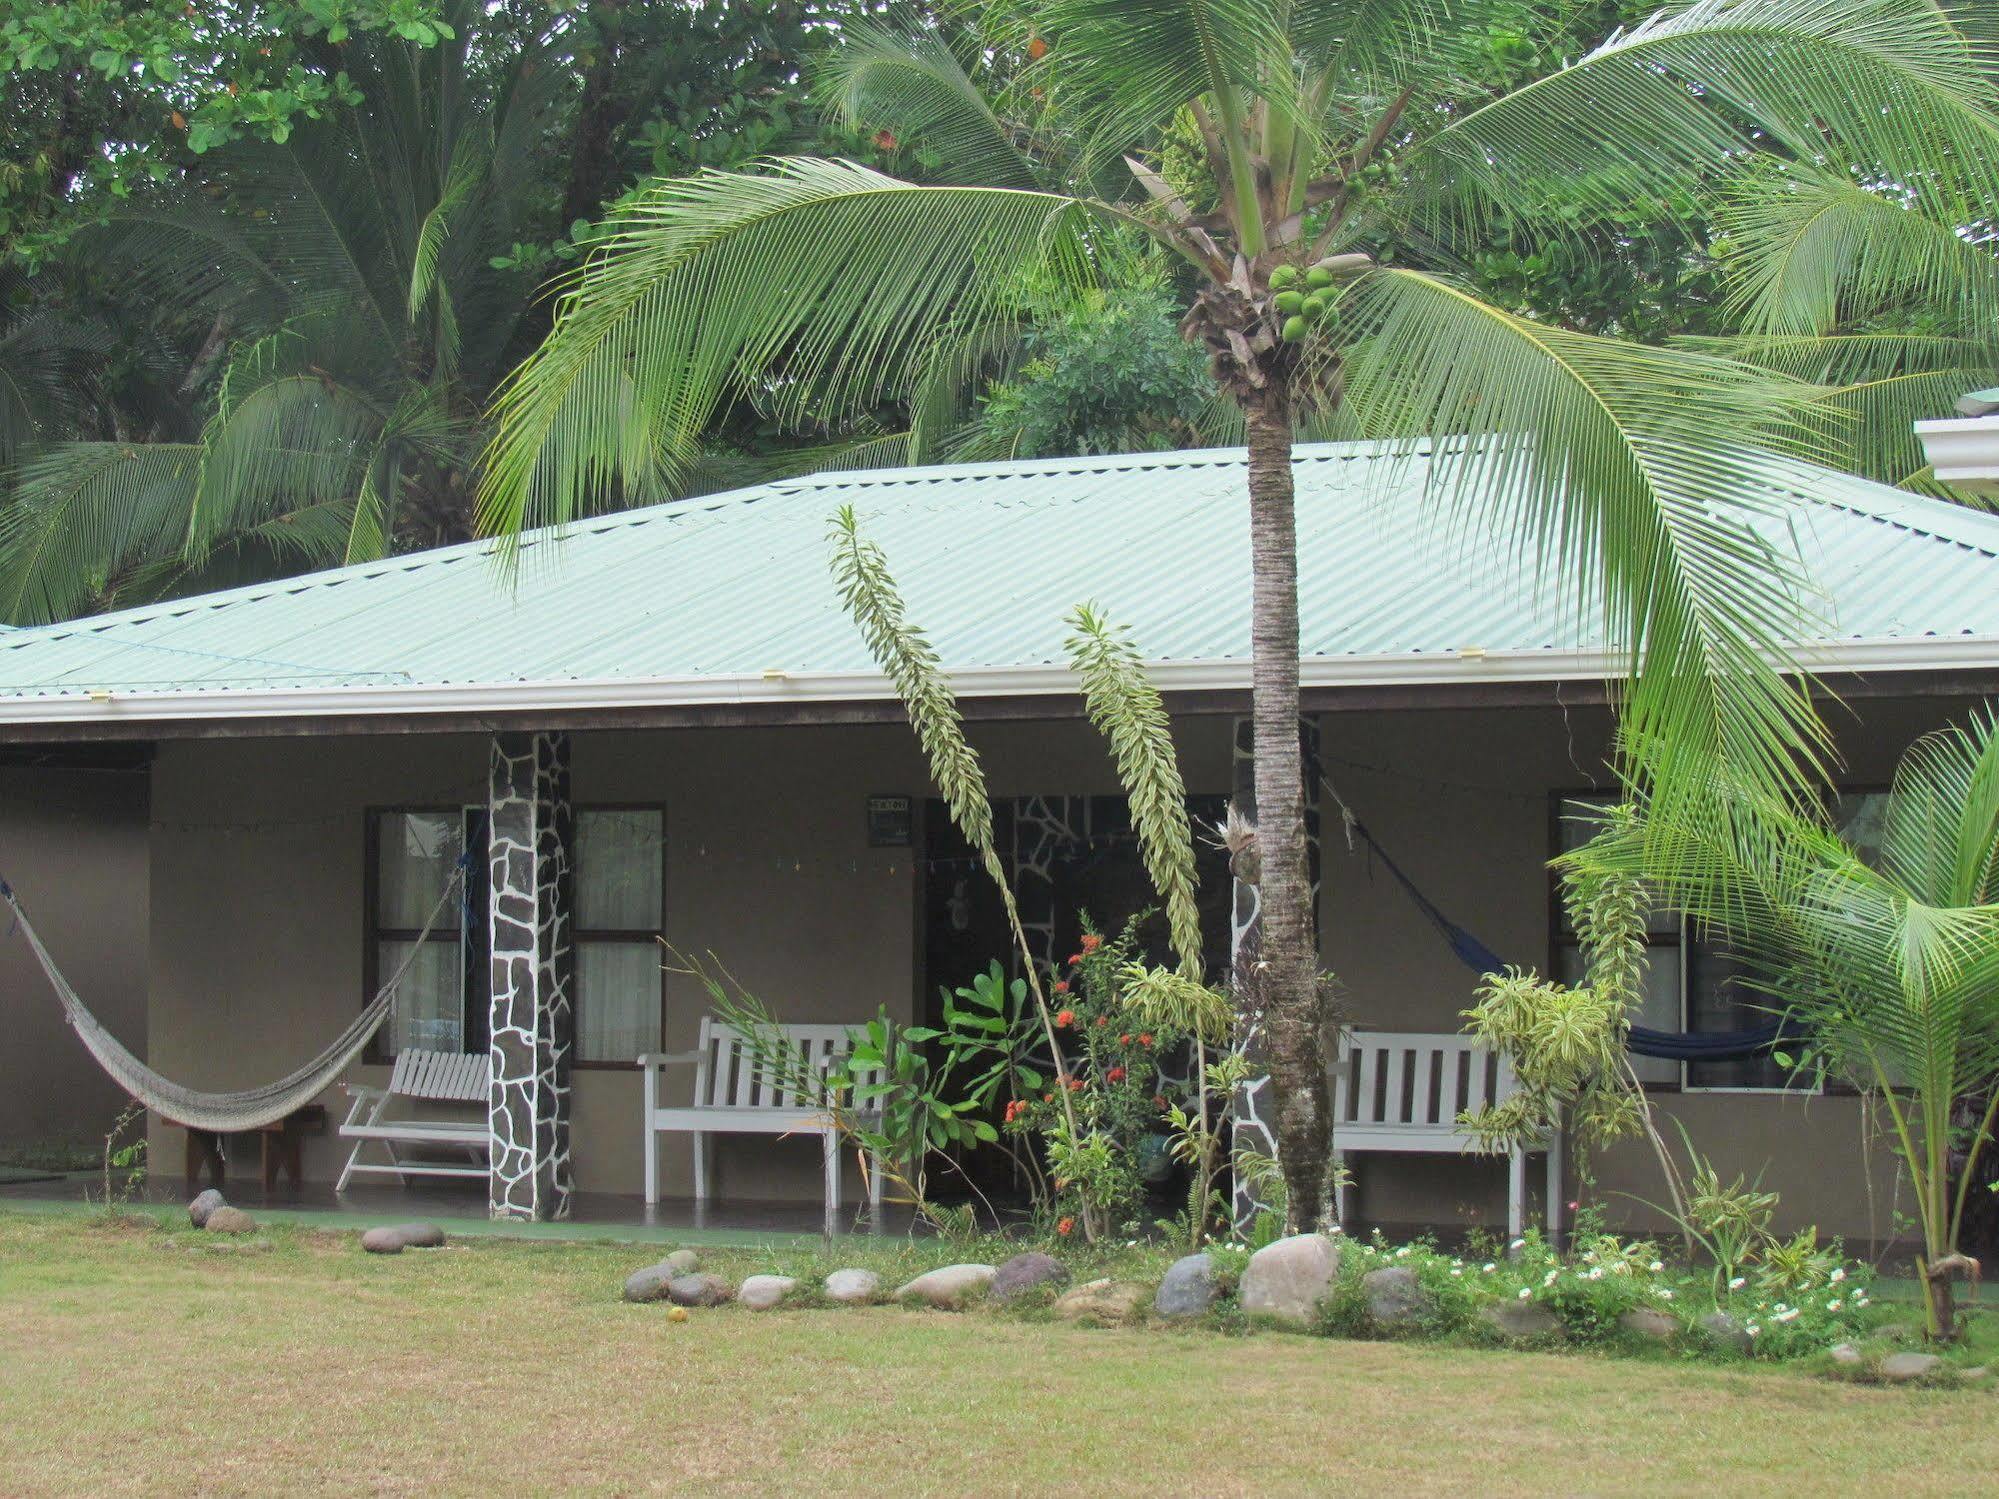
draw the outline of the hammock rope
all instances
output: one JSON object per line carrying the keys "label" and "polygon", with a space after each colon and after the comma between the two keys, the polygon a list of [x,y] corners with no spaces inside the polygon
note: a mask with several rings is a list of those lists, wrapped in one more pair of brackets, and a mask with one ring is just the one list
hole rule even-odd
{"label": "hammock rope", "polygon": [[[1634,1055],[1673,1061],[1716,1061],[1749,1059],[1767,1054],[1776,1046],[1806,1040],[1807,1033],[1787,1017],[1779,1017],[1757,1027],[1727,1032],[1668,1032],[1637,1025],[1627,1027],[1626,1049]],[[1370,858],[1379,861],[1416,907],[1430,921],[1459,960],[1479,976],[1504,970],[1505,962],[1475,935],[1449,918],[1415,883],[1333,790],[1348,831],[1368,848]]]}
{"label": "hammock rope", "polygon": [[287,1075],[261,1087],[233,1092],[208,1092],[188,1088],[153,1070],[113,1036],[86,1006],[60,970],[10,885],[0,877],[0,896],[12,910],[15,928],[25,939],[48,980],[79,1040],[110,1076],[132,1097],[177,1125],[213,1133],[236,1133],[276,1123],[329,1088],[356,1058],[392,1012],[399,989],[464,878],[468,860],[461,856],[409,953],[360,1014],[319,1054]]}

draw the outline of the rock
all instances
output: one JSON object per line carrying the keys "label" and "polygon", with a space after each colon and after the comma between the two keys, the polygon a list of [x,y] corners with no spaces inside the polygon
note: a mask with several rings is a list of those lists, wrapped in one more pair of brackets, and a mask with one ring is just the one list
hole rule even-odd
{"label": "rock", "polygon": [[208,1218],[213,1210],[227,1205],[224,1195],[216,1188],[208,1188],[197,1194],[188,1205],[188,1213],[191,1225],[197,1229],[205,1227]]}
{"label": "rock", "polygon": [[623,1297],[627,1302],[642,1303],[666,1299],[668,1283],[675,1277],[664,1265],[657,1264],[637,1271],[628,1277],[624,1284]]}
{"label": "rock", "polygon": [[441,1248],[445,1242],[445,1233],[438,1225],[419,1222],[372,1228],[362,1235],[361,1246],[365,1251],[381,1254],[399,1253],[406,1248]]}
{"label": "rock", "polygon": [[737,1300],[743,1305],[759,1311],[776,1307],[797,1287],[797,1281],[793,1277],[771,1274],[761,1274],[747,1277],[738,1289]]}
{"label": "rock", "polygon": [[1874,1329],[1873,1336],[1878,1339],[1894,1342],[1909,1342],[1916,1336],[1915,1329],[1910,1325],[1902,1323],[1886,1323]]}
{"label": "rock", "polygon": [[1934,1376],[1943,1369],[1943,1359],[1937,1355],[1914,1352],[1899,1352],[1884,1357],[1879,1367],[1881,1378],[1894,1382],[1910,1382]]}
{"label": "rock", "polygon": [[1514,1298],[1497,1301],[1482,1309],[1480,1319],[1490,1328],[1508,1339],[1521,1341],[1562,1337],[1564,1330],[1558,1318],[1545,1307],[1531,1301]]}
{"label": "rock", "polygon": [[1369,1319],[1377,1330],[1392,1332],[1414,1330],[1431,1318],[1435,1310],[1434,1298],[1422,1287],[1413,1271],[1403,1266],[1386,1266],[1363,1274],[1361,1285],[1367,1301]]}
{"label": "rock", "polygon": [[897,1290],[896,1300],[920,1302],[940,1309],[956,1310],[986,1294],[997,1274],[996,1268],[989,1265],[967,1263],[946,1266],[918,1276]]}
{"label": "rock", "polygon": [[1186,1256],[1176,1261],[1165,1273],[1154,1300],[1154,1314],[1168,1320],[1190,1320],[1205,1316],[1211,1308],[1216,1296],[1213,1259],[1208,1253],[1203,1252]]}
{"label": "rock", "polygon": [[1067,1285],[1071,1277],[1069,1270],[1059,1261],[1045,1253],[1029,1252],[1012,1257],[998,1267],[990,1289],[991,1299],[1005,1304],[1038,1287]]}
{"label": "rock", "polygon": [[674,1276],[690,1275],[700,1272],[701,1262],[699,1255],[692,1249],[679,1249],[667,1254],[660,1263]]}
{"label": "rock", "polygon": [[1704,1315],[1699,1319],[1697,1326],[1710,1343],[1716,1347],[1746,1355],[1753,1351],[1754,1338],[1737,1319],[1728,1313],[1718,1310]]}
{"label": "rock", "polygon": [[1846,1367],[1855,1367],[1864,1363],[1864,1357],[1860,1350],[1851,1342],[1842,1342],[1833,1346],[1829,1351],[1829,1356],[1834,1364]]}
{"label": "rock", "polygon": [[214,1233],[239,1234],[254,1232],[257,1226],[254,1219],[242,1210],[224,1204],[212,1208],[206,1216],[203,1225],[204,1231]]}
{"label": "rock", "polygon": [[880,1277],[873,1271],[856,1268],[835,1270],[826,1277],[822,1287],[823,1293],[828,1300],[840,1304],[868,1304],[879,1298],[881,1287]]}
{"label": "rock", "polygon": [[1619,1326],[1628,1334],[1661,1342],[1669,1342],[1679,1336],[1680,1322],[1669,1313],[1654,1307],[1639,1307],[1625,1312],[1619,1319]]}
{"label": "rock", "polygon": [[729,1283],[721,1276],[710,1274],[686,1274],[671,1277],[666,1284],[666,1297],[675,1304],[687,1307],[709,1307],[723,1304],[731,1300],[732,1292]]}
{"label": "rock", "polygon": [[1051,1313],[1059,1319],[1108,1326],[1130,1322],[1139,1315],[1148,1298],[1147,1287],[1138,1283],[1099,1279],[1076,1287],[1060,1296],[1052,1304]]}
{"label": "rock", "polygon": [[1340,1246],[1327,1235],[1311,1233],[1282,1238],[1257,1251],[1249,1260],[1240,1282],[1239,1301],[1245,1315],[1307,1329],[1317,1323],[1319,1303],[1338,1270]]}

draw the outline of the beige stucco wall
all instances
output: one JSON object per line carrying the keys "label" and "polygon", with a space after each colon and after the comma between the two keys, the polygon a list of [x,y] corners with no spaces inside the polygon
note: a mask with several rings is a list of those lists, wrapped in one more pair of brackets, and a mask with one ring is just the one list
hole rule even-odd
{"label": "beige stucco wall", "polygon": [[[362,999],[362,815],[366,806],[477,799],[484,788],[484,741],[471,735],[186,743],[161,747],[154,778],[151,1037],[156,1066],[198,1083],[235,1087],[282,1072],[345,1022]],[[862,808],[870,792],[927,793],[922,765],[903,726],[578,733],[574,792],[579,803],[660,802],[666,806],[668,934],[687,951],[712,951],[783,1016],[861,1019],[880,1005],[910,1015],[919,981],[919,880],[908,851],[867,848]],[[1602,712],[1547,710],[1327,713],[1322,719],[1328,770],[1341,794],[1438,903],[1512,961],[1542,966],[1549,958],[1549,795],[1587,787],[1604,754]],[[1894,1187],[1885,1152],[1873,1152],[1871,1221],[1856,1103],[1849,1099],[1693,1094],[1658,1097],[1728,1169],[1756,1175],[1785,1194],[1785,1219],[1855,1236],[1886,1232]],[[1471,978],[1383,871],[1346,846],[1328,802],[1322,927],[1349,1017],[1380,1029],[1452,1029],[1471,998]],[[1357,1161],[1361,1213],[1382,1222],[1504,1221],[1503,1168],[1479,1159],[1378,1157]],[[995,794],[1112,792],[1116,782],[1101,746],[1081,722],[974,724]],[[640,1184],[637,1074],[592,1068],[578,1073],[572,1140],[580,1188],[634,1194]],[[817,1191],[813,1145],[745,1139],[719,1148],[720,1191],[740,1197],[808,1196]],[[1854,784],[1881,782],[1906,742],[1962,703],[1869,703],[1841,736]],[[1222,792],[1229,779],[1228,720],[1187,718],[1176,727],[1191,789]],[[1598,1164],[1599,1191],[1659,1197],[1658,1177],[1643,1152],[1625,1147]],[[668,1048],[690,1046],[704,999],[688,979],[668,979]],[[689,1188],[687,1150],[669,1140],[665,1190]],[[341,1155],[331,1138],[309,1148],[308,1173],[331,1177]],[[1610,1204],[1645,1222],[1646,1211],[1614,1195]]]}
{"label": "beige stucco wall", "polygon": [[[146,1044],[147,844],[147,779],[144,771],[0,767],[0,873],[12,882],[59,965],[96,1015],[127,1045],[143,1053]],[[0,1046],[0,1154],[45,1155],[50,1147],[98,1147],[125,1100],[74,1037],[24,941],[0,936],[0,1012],[6,1040]]]}

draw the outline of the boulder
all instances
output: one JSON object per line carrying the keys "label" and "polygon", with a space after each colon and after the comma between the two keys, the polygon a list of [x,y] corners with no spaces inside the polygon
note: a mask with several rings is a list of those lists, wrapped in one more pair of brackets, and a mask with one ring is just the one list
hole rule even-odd
{"label": "boulder", "polygon": [[1370,1321],[1377,1330],[1388,1332],[1414,1331],[1432,1318],[1435,1312],[1434,1298],[1423,1288],[1413,1271],[1403,1266],[1385,1266],[1368,1272],[1361,1278],[1361,1286],[1366,1299]]}
{"label": "boulder", "polygon": [[196,1229],[204,1228],[209,1216],[214,1209],[227,1205],[223,1194],[215,1188],[208,1188],[197,1194],[188,1205],[188,1213],[191,1225]]}
{"label": "boulder", "polygon": [[1704,1336],[1714,1347],[1746,1355],[1753,1351],[1754,1339],[1741,1322],[1729,1313],[1717,1310],[1703,1315],[1696,1324]]}
{"label": "boulder", "polygon": [[212,1233],[241,1234],[253,1232],[257,1226],[255,1220],[247,1213],[234,1207],[224,1204],[212,1208],[206,1216],[203,1225],[204,1231]]}
{"label": "boulder", "polygon": [[1186,1256],[1176,1261],[1167,1271],[1154,1298],[1154,1313],[1166,1320],[1189,1320],[1201,1318],[1210,1311],[1217,1294],[1212,1256],[1203,1252]]}
{"label": "boulder", "polygon": [[996,1302],[1005,1303],[1043,1286],[1065,1286],[1071,1278],[1069,1270],[1059,1261],[1046,1253],[1028,1252],[1013,1257],[999,1266],[991,1283],[990,1296]]}
{"label": "boulder", "polygon": [[1680,1322],[1669,1313],[1654,1307],[1637,1307],[1620,1315],[1619,1325],[1622,1330],[1634,1336],[1660,1342],[1671,1342],[1680,1332]]}
{"label": "boulder", "polygon": [[445,1242],[445,1234],[441,1227],[434,1224],[419,1222],[372,1228],[362,1235],[361,1246],[365,1251],[381,1254],[399,1253],[408,1248],[441,1248]]}
{"label": "boulder", "polygon": [[1889,1355],[1882,1360],[1878,1370],[1882,1378],[1892,1382],[1910,1382],[1932,1377],[1942,1370],[1945,1361],[1937,1355],[1917,1352],[1898,1352]]}
{"label": "boulder", "polygon": [[1835,1365],[1851,1368],[1862,1365],[1865,1361],[1864,1356],[1852,1342],[1842,1342],[1833,1346],[1829,1351],[1829,1357]]}
{"label": "boulder", "polygon": [[679,1249],[667,1254],[660,1263],[667,1268],[672,1275],[691,1275],[699,1272],[701,1267],[700,1256],[692,1249]]}
{"label": "boulder", "polygon": [[1240,1280],[1239,1301],[1245,1315],[1306,1329],[1317,1324],[1320,1302],[1337,1273],[1341,1247],[1326,1234],[1308,1233],[1280,1239],[1253,1253]]}
{"label": "boulder", "polygon": [[880,1277],[873,1271],[857,1268],[835,1270],[825,1278],[822,1289],[827,1300],[839,1304],[868,1304],[878,1299],[881,1291]]}
{"label": "boulder", "polygon": [[1510,1298],[1494,1302],[1481,1310],[1480,1319],[1485,1325],[1509,1340],[1521,1341],[1558,1338],[1563,1335],[1564,1327],[1552,1311],[1532,1301]]}
{"label": "boulder", "polygon": [[1140,1283],[1100,1279],[1076,1287],[1059,1296],[1051,1306],[1051,1313],[1059,1319],[1103,1326],[1119,1325],[1137,1319],[1148,1298],[1147,1288]]}
{"label": "boulder", "polygon": [[918,1276],[895,1291],[896,1300],[917,1302],[941,1309],[956,1310],[986,1295],[997,1274],[996,1268],[990,1265],[964,1263],[943,1267]]}
{"label": "boulder", "polygon": [[664,1265],[655,1264],[636,1271],[625,1280],[622,1297],[629,1302],[642,1303],[666,1299],[668,1283],[675,1277]]}
{"label": "boulder", "polygon": [[756,1310],[770,1309],[777,1306],[794,1291],[798,1283],[794,1277],[771,1274],[761,1274],[747,1277],[738,1289],[737,1296],[738,1303]]}
{"label": "boulder", "polygon": [[672,1303],[686,1307],[710,1307],[726,1303],[731,1299],[732,1291],[728,1282],[720,1276],[711,1274],[686,1274],[671,1277],[666,1284],[666,1296]]}

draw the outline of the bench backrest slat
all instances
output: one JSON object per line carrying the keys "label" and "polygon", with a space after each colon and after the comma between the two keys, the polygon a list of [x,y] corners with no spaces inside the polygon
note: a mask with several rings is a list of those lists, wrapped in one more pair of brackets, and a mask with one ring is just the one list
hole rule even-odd
{"label": "bench backrest slat", "polygon": [[487,1053],[450,1053],[405,1048],[396,1058],[388,1090],[391,1094],[416,1099],[449,1102],[484,1102],[488,1095],[490,1061]]}
{"label": "bench backrest slat", "polygon": [[1458,1112],[1504,1101],[1515,1089],[1507,1060],[1459,1034],[1364,1032],[1342,1033],[1338,1059],[1333,1069],[1335,1122],[1354,1124],[1402,1124],[1454,1132]]}
{"label": "bench backrest slat", "polygon": [[[704,1016],[700,1027],[694,1093],[694,1106],[774,1109],[809,1106],[810,1099],[802,1094],[797,1076],[773,1076],[757,1059],[748,1039],[737,1029],[711,1016]],[[853,1027],[845,1024],[801,1023],[775,1027],[805,1069],[822,1076],[831,1062],[851,1050]],[[871,1079],[876,1068],[863,1075]]]}

